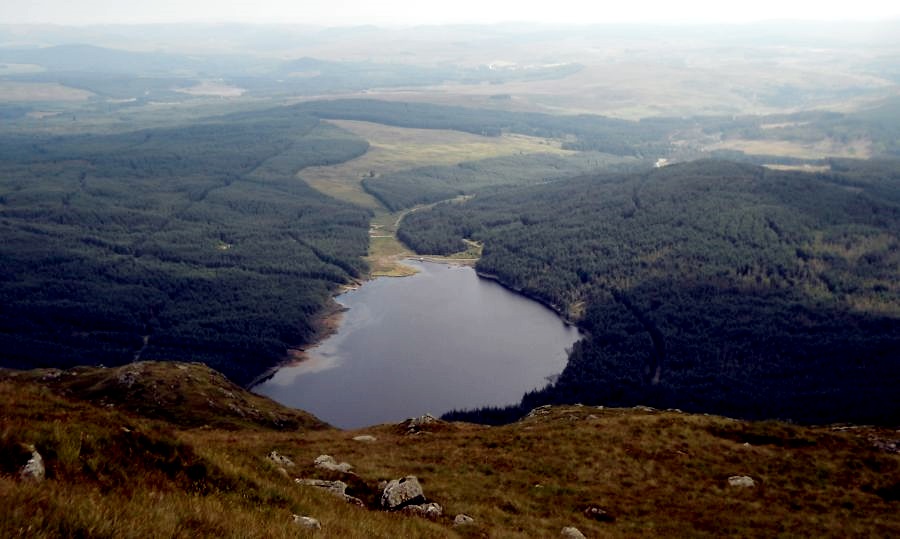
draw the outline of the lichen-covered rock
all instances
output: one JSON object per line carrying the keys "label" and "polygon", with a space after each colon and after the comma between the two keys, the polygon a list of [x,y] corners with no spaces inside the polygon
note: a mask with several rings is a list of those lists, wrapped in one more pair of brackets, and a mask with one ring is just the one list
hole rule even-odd
{"label": "lichen-covered rock", "polygon": [[732,476],[728,478],[728,482],[729,486],[733,487],[742,488],[748,488],[755,487],[756,483],[751,477],[747,476]]}
{"label": "lichen-covered rock", "polygon": [[41,482],[45,476],[45,465],[42,457],[32,445],[27,448],[31,451],[31,456],[19,473],[21,479],[28,481]]}
{"label": "lichen-covered rock", "polygon": [[390,481],[384,489],[381,499],[381,506],[386,509],[391,510],[396,510],[408,505],[417,505],[425,502],[424,492],[418,480],[415,476],[408,476],[401,479],[397,479]]}
{"label": "lichen-covered rock", "polygon": [[586,539],[585,535],[576,527],[564,527],[561,531],[561,536],[568,539]]}
{"label": "lichen-covered rock", "polygon": [[414,427],[419,427],[438,422],[439,420],[431,414],[427,413],[421,416],[408,419],[407,422],[408,425]]}
{"label": "lichen-covered rock", "polygon": [[400,427],[408,434],[412,434],[427,433],[428,431],[447,423],[427,413],[421,416],[410,418],[400,423]]}
{"label": "lichen-covered rock", "polygon": [[349,473],[353,467],[350,463],[344,462],[338,463],[331,455],[321,455],[315,459],[314,463],[317,468],[332,471],[336,471],[345,473]]}
{"label": "lichen-covered rock", "polygon": [[416,505],[408,505],[403,507],[402,511],[413,515],[435,520],[439,518],[443,515],[443,508],[438,504],[433,502],[431,503]]}
{"label": "lichen-covered rock", "polygon": [[900,440],[896,439],[890,439],[879,437],[871,434],[868,438],[874,447],[882,451],[889,453],[896,454],[900,453]]}
{"label": "lichen-covered rock", "polygon": [[135,363],[121,370],[117,379],[119,383],[127,388],[131,388],[140,378],[143,374],[143,365],[139,363]]}
{"label": "lichen-covered rock", "polygon": [[468,515],[464,514],[457,514],[454,518],[453,526],[455,527],[460,526],[464,526],[474,524],[474,518]]}
{"label": "lichen-covered rock", "polygon": [[289,458],[273,450],[267,457],[271,461],[277,465],[285,468],[294,467],[295,463]]}
{"label": "lichen-covered rock", "polygon": [[311,517],[298,515],[294,514],[293,517],[293,522],[299,526],[308,529],[312,529],[316,530],[321,529],[321,523],[316,519]]}
{"label": "lichen-covered rock", "polygon": [[530,411],[526,416],[526,418],[530,418],[549,415],[551,413],[552,405],[543,405],[535,408]]}
{"label": "lichen-covered rock", "polygon": [[639,411],[647,413],[651,413],[659,411],[658,410],[652,407],[643,405],[639,405],[632,408],[636,411]]}
{"label": "lichen-covered rock", "polygon": [[374,442],[378,439],[376,437],[369,435],[358,435],[360,436],[356,436],[352,439],[355,441],[364,442]]}

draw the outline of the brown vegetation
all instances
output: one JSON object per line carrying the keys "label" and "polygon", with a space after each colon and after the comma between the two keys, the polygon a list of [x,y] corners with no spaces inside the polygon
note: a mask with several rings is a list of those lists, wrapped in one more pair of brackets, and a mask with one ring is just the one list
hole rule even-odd
{"label": "brown vegetation", "polygon": [[63,396],[72,396],[94,403],[100,407],[122,409],[143,417],[162,420],[176,426],[189,428],[202,427],[231,430],[255,427],[271,428],[308,429],[327,428],[325,424],[306,412],[283,407],[266,398],[247,392],[221,374],[200,363],[174,363],[140,362],[114,368],[83,367],[68,370],[42,369],[30,371],[15,371],[0,369],[0,380],[5,379],[15,383],[35,382]]}
{"label": "brown vegetation", "polygon": [[[292,523],[291,514],[311,515],[322,522],[321,537],[556,537],[563,526],[576,526],[589,537],[684,536],[896,536],[900,531],[898,491],[900,472],[897,431],[864,427],[801,427],[775,422],[753,423],[649,409],[604,409],[576,406],[538,409],[523,421],[500,428],[441,422],[425,424],[416,435],[394,424],[348,432],[300,425],[257,423],[241,430],[185,426],[204,422],[191,419],[192,406],[177,407],[177,424],[139,417],[148,394],[108,391],[100,401],[92,388],[110,382],[110,369],[81,369],[43,381],[48,372],[9,376],[0,383],[0,513],[0,535],[40,537],[77,536],[103,537],[198,536],[282,537],[309,534]],[[428,498],[444,506],[444,516],[435,521],[372,509],[379,481],[416,474]],[[316,476],[323,479],[342,478],[371,508],[359,508],[313,488],[298,486],[292,478],[315,476],[312,461],[323,452],[353,464],[355,474]],[[185,371],[198,380],[204,372],[192,365],[145,365],[141,385],[188,400]],[[39,484],[20,481],[16,471],[24,463],[23,444],[33,444],[45,457],[48,479]],[[296,413],[242,392],[235,396],[274,414]],[[265,457],[273,449],[298,463],[285,474]],[[729,487],[729,476],[752,476],[755,488]],[[454,529],[453,514],[471,514],[474,525]],[[209,388],[221,387],[218,375],[209,371]],[[352,438],[364,433],[378,438],[363,443]],[[78,376],[97,384],[58,381]]]}
{"label": "brown vegetation", "polygon": [[370,148],[363,156],[340,164],[305,168],[298,174],[311,186],[328,195],[376,210],[382,209],[381,204],[362,188],[361,179],[426,165],[449,165],[507,155],[539,153],[570,155],[575,152],[561,150],[559,141],[513,134],[508,134],[498,137],[489,137],[442,129],[421,129],[397,127],[367,122],[342,120],[332,120],[328,122],[368,140]]}

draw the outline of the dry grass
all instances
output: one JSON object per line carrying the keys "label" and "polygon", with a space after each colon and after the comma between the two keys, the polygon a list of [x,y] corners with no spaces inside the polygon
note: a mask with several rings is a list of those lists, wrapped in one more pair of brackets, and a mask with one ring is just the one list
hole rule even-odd
{"label": "dry grass", "polygon": [[[407,214],[434,206],[435,204],[417,206],[411,209],[398,212],[390,213],[383,211],[376,211],[370,226],[370,243],[368,255],[366,259],[370,267],[370,277],[403,277],[415,274],[418,270],[402,262],[409,258],[422,258],[433,261],[458,264],[473,265],[481,256],[483,247],[480,243],[469,240],[463,240],[467,246],[466,250],[447,256],[426,256],[422,257],[407,247],[396,238],[397,229],[401,221]],[[453,201],[464,201],[472,196],[460,196]]]}
{"label": "dry grass", "polygon": [[806,164],[800,165],[790,165],[768,164],[764,167],[774,170],[787,171],[794,171],[812,173],[829,172],[831,169],[830,165],[824,165],[818,166]]}
{"label": "dry grass", "polygon": [[[305,536],[293,523],[291,514],[316,515],[328,531],[327,536],[342,537],[445,536],[442,530],[430,522],[356,508],[329,495],[302,488],[280,474],[265,456],[281,438],[276,431],[247,430],[238,432],[206,429],[183,431],[113,409],[63,399],[40,386],[20,382],[0,382],[0,397],[3,403],[0,442],[3,466],[0,470],[0,537],[288,537]],[[21,445],[32,444],[43,454],[47,467],[47,479],[39,486],[16,478],[19,461],[28,456]],[[308,430],[292,430],[291,439],[302,444]],[[267,447],[262,453],[242,454],[241,449]]]}
{"label": "dry grass", "polygon": [[[298,173],[306,182],[323,193],[375,210],[370,230],[370,247],[367,261],[370,266],[370,276],[404,277],[416,273],[415,269],[403,264],[401,260],[416,255],[395,238],[398,223],[406,213],[430,206],[422,206],[406,211],[390,213],[373,197],[363,190],[361,181],[366,178],[426,165],[448,165],[506,155],[536,153],[554,153],[568,155],[575,152],[560,149],[561,143],[550,139],[507,134],[499,137],[486,137],[455,131],[392,127],[368,122],[341,120],[331,120],[330,122],[367,140],[371,144],[368,152],[359,158],[337,165],[307,168]],[[446,259],[473,263],[480,255],[480,249],[469,248],[466,252]]]}
{"label": "dry grass", "polygon": [[[177,363],[139,362],[116,368],[78,368],[65,371],[54,369],[43,369],[32,371],[0,371],[0,378],[21,383],[27,381],[37,382],[63,395],[71,394],[102,406],[114,406],[145,417],[163,420],[182,427],[211,427],[223,429],[269,428],[296,428],[319,429],[327,426],[309,413],[282,407],[268,399],[245,391],[219,373],[200,363]],[[325,318],[323,331],[330,331],[330,318]]]}
{"label": "dry grass", "polygon": [[[639,55],[615,42],[599,50],[596,44],[581,44],[569,52],[569,59],[583,63],[583,70],[561,79],[520,81],[486,85],[450,83],[434,86],[368,90],[361,97],[400,101],[419,101],[473,107],[497,107],[498,103],[489,97],[503,93],[512,97],[502,105],[510,109],[570,114],[588,113],[635,120],[655,116],[730,115],[767,114],[796,111],[796,104],[781,106],[766,101],[765,96],[781,85],[791,85],[813,95],[825,88],[839,89],[862,88],[877,90],[887,86],[884,80],[857,72],[858,61],[837,62],[810,54],[803,62],[773,69],[769,61],[755,61],[719,50],[680,48],[674,53],[670,41],[663,44],[650,45]],[[864,107],[869,96],[864,94],[853,98],[842,96],[815,102],[815,106],[832,110],[850,111]],[[772,61],[794,54],[805,55],[801,50],[773,54]],[[663,59],[674,54],[678,55],[678,61],[670,63]]]}
{"label": "dry grass", "polygon": [[404,259],[415,256],[414,252],[401,243],[396,237],[396,232],[400,222],[404,216],[412,210],[390,213],[382,209],[376,211],[370,225],[370,237],[369,252],[366,259],[370,267],[370,277],[404,277],[416,274],[416,269],[403,263]]}
{"label": "dry grass", "polygon": [[76,102],[85,101],[93,95],[91,92],[65,86],[55,83],[40,83],[20,82],[0,81],[0,101],[23,102]]}
{"label": "dry grass", "polygon": [[203,81],[193,86],[185,88],[177,89],[176,91],[190,95],[197,96],[209,96],[229,98],[240,97],[247,91],[245,89],[227,84],[220,81]]}
{"label": "dry grass", "polygon": [[[900,456],[889,446],[900,438],[898,431],[872,428],[807,428],[778,423],[747,423],[716,417],[636,409],[600,409],[589,407],[555,407],[513,425],[498,427],[437,423],[416,436],[397,425],[375,426],[357,431],[252,428],[247,430],[182,429],[107,407],[65,399],[34,382],[1,382],[0,471],[0,535],[42,537],[77,536],[106,537],[278,537],[304,535],[291,523],[291,514],[311,515],[323,522],[318,537],[553,537],[564,526],[575,525],[589,537],[683,536],[897,536],[900,532]],[[293,482],[293,476],[317,476],[310,462],[322,453],[353,464],[357,475],[336,475],[350,484],[350,492],[371,503],[378,494],[378,481],[411,474],[419,477],[428,498],[443,505],[446,515],[436,521],[360,508]],[[48,480],[37,486],[16,479],[25,443],[35,444],[48,463]],[[274,449],[297,462],[286,477],[264,456]],[[602,507],[615,519],[611,522],[594,521],[582,513],[588,506]],[[728,487],[731,475],[750,475],[758,484],[752,489]],[[463,512],[475,518],[477,524],[467,529],[452,528],[452,515]],[[377,437],[375,442],[356,442],[352,437],[364,433]]]}
{"label": "dry grass", "polygon": [[482,255],[483,245],[480,243],[464,239],[467,248],[463,251],[446,256],[427,255],[423,256],[414,252],[398,240],[394,234],[395,232],[380,228],[373,228],[373,233],[370,237],[369,253],[366,259],[370,267],[370,277],[404,277],[416,274],[416,269],[404,263],[405,259],[416,258],[437,262],[443,262],[460,265],[474,265]]}
{"label": "dry grass", "polygon": [[40,73],[47,70],[39,65],[33,64],[0,63],[0,76]]}
{"label": "dry grass", "polygon": [[370,266],[370,276],[375,277],[404,277],[416,274],[416,269],[402,263],[403,259],[416,255],[393,236],[370,237],[369,255],[366,259]]}
{"label": "dry grass", "polygon": [[831,139],[826,139],[813,143],[804,143],[791,141],[730,139],[705,147],[704,151],[711,151],[724,149],[742,151],[748,154],[793,157],[804,159],[820,159],[828,157],[865,158],[871,157],[872,150],[870,141],[858,140],[848,144],[843,144]]}
{"label": "dry grass", "polygon": [[550,153],[569,154],[574,153],[560,149],[559,141],[519,135],[504,135],[500,137],[485,137],[456,131],[404,128],[357,121],[332,120],[328,122],[353,132],[370,142],[369,151],[361,157],[338,165],[306,168],[299,175],[315,188],[329,195],[374,209],[382,208],[381,204],[362,189],[361,180],[369,176],[375,176],[426,165],[451,165],[463,162],[522,153]]}

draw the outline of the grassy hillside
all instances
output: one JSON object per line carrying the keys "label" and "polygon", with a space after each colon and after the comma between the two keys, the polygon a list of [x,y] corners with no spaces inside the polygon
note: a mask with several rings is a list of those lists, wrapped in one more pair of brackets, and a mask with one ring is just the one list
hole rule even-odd
{"label": "grassy hillside", "polygon": [[[774,422],[754,423],[668,411],[570,406],[538,409],[522,421],[501,428],[435,421],[414,429],[406,425],[383,425],[352,432],[323,429],[318,424],[254,424],[194,427],[207,421],[203,406],[174,406],[178,417],[167,421],[145,405],[146,392],[111,391],[127,370],[80,369],[67,373],[3,373],[0,378],[0,531],[3,536],[178,537],[290,537],[313,535],[293,523],[292,514],[313,516],[322,522],[317,537],[557,537],[564,526],[577,526],[587,537],[682,536],[894,536],[900,533],[900,460],[897,431],[865,427],[800,427]],[[134,387],[155,387],[158,395],[169,402],[195,402],[197,388],[227,388],[238,399],[285,418],[296,413],[227,385],[219,375],[195,364],[143,364]],[[444,515],[434,520],[374,509],[382,480],[417,475],[428,499],[443,505]],[[367,508],[346,503],[331,494],[294,483],[294,477],[343,480]],[[18,478],[18,471],[30,455],[30,443],[45,458],[47,478],[40,484]],[[311,462],[322,453],[353,464],[353,474],[317,470]],[[266,457],[273,449],[297,463],[282,470]],[[731,476],[750,476],[755,487],[728,486]],[[468,527],[453,527],[453,517],[462,512],[476,520]],[[215,394],[213,403],[226,403],[232,398]],[[353,440],[363,434],[376,437],[374,441]]]}
{"label": "grassy hillside", "polygon": [[61,396],[69,396],[92,403],[99,407],[116,408],[142,417],[156,419],[184,428],[198,427],[234,430],[258,427],[285,430],[318,430],[329,426],[307,413],[278,405],[268,399],[243,390],[220,373],[200,363],[168,363],[143,361],[119,367],[101,368],[83,366],[67,370],[53,369],[38,369],[27,371],[0,369],[0,379],[19,384],[38,384]]}
{"label": "grassy hillside", "polygon": [[397,237],[421,253],[452,253],[464,248],[463,237],[485,244],[477,269],[550,305],[577,321],[591,336],[575,346],[566,369],[555,386],[527,398],[519,414],[541,403],[578,402],[612,405],[648,404],[750,417],[779,417],[812,422],[845,420],[899,423],[900,343],[900,179],[895,162],[832,162],[833,172],[813,174],[783,172],[725,162],[700,161],[639,174],[595,176],[480,195],[462,204],[445,204],[410,214],[403,221]]}

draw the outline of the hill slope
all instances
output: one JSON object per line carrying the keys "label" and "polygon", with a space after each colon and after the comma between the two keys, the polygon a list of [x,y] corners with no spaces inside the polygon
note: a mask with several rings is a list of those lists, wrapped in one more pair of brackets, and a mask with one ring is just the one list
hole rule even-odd
{"label": "hill slope", "polygon": [[366,153],[368,142],[304,114],[278,109],[209,118],[184,126],[138,130],[112,135],[76,134],[61,136],[0,135],[0,291],[0,344],[3,366],[15,368],[66,367],[88,364],[120,365],[139,359],[203,361],[245,385],[285,358],[288,348],[305,344],[316,338],[316,319],[329,306],[332,293],[341,285],[366,272],[368,211],[322,195],[294,176],[301,168],[345,161]]}
{"label": "hill slope", "polygon": [[810,422],[843,421],[897,423],[900,401],[896,389],[900,383],[900,180],[897,162],[832,162],[832,172],[816,174],[782,172],[728,162],[697,161],[638,174],[595,176],[483,194],[463,204],[445,204],[406,216],[397,236],[420,253],[459,252],[464,237],[484,242],[483,255],[475,269],[536,298],[577,320],[591,336],[577,344],[558,383],[540,394],[529,396],[518,414],[543,403],[578,402],[616,406],[642,404],[754,418],[778,417]]}
{"label": "hill slope", "polygon": [[[587,537],[680,536],[896,536],[900,531],[900,432],[868,427],[799,427],[775,422],[755,423],[642,408],[614,409],[579,406],[539,408],[522,421],[499,428],[435,421],[375,426],[355,432],[273,423],[248,424],[241,430],[186,426],[206,423],[204,410],[191,420],[192,405],[180,408],[178,424],[142,417],[138,412],[159,415],[142,404],[146,394],[95,389],[127,371],[82,368],[70,373],[3,373],[0,379],[0,535],[122,537],[170,536],[283,537],[310,534],[293,523],[292,514],[309,515],[322,521],[318,537],[557,537],[564,526],[577,526]],[[190,402],[197,387],[223,387],[220,375],[192,364],[142,364],[142,387],[154,386],[166,402]],[[444,515],[433,519],[376,510],[382,480],[417,475],[428,500],[443,505]],[[343,481],[366,508],[345,503],[330,493],[294,482],[296,477]],[[19,478],[19,469],[30,457],[30,443],[44,457],[47,479],[39,483]],[[311,462],[323,453],[354,465],[353,473],[318,470]],[[296,413],[232,387],[236,398],[285,417]],[[454,528],[452,516],[462,512],[474,517],[474,524]],[[754,487],[729,486],[732,475],[752,477]],[[274,450],[297,464],[275,464],[265,457]],[[354,440],[365,433],[375,440]]]}
{"label": "hill slope", "polygon": [[39,369],[28,371],[0,370],[0,378],[17,383],[37,383],[62,396],[72,396],[99,406],[123,410],[138,416],[160,420],[185,428],[204,427],[231,430],[253,427],[271,428],[282,430],[309,429],[313,430],[327,428],[326,424],[306,412],[283,407],[266,398],[245,391],[218,372],[200,363],[165,363],[149,362],[138,362],[115,368],[78,367],[67,370],[51,369]]}

